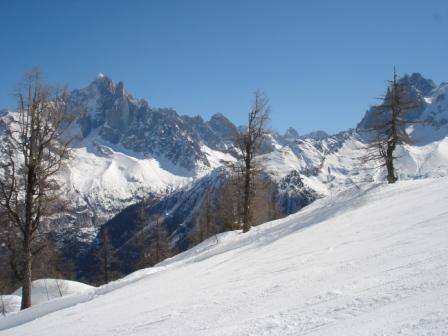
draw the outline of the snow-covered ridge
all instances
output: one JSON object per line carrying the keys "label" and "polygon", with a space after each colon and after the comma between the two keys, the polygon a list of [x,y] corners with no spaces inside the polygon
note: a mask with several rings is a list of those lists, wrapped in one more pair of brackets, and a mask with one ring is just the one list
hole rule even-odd
{"label": "snow-covered ridge", "polygon": [[1,335],[58,335],[63,331],[66,336],[81,334],[87,330],[94,335],[142,335],[146,334],[167,335],[335,335],[442,335],[448,328],[448,234],[446,205],[448,201],[448,178],[400,181],[396,185],[374,184],[360,190],[356,188],[317,201],[294,215],[256,227],[249,233],[230,232],[213,237],[192,249],[162,263],[152,269],[140,270],[118,281],[97,289],[87,298],[81,295],[67,308],[39,318],[39,306],[30,309],[35,312],[30,319],[25,311],[0,320]]}

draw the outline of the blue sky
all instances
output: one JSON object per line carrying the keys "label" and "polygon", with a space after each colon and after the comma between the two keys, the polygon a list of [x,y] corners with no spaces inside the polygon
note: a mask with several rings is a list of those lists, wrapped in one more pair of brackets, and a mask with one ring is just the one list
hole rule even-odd
{"label": "blue sky", "polygon": [[85,87],[101,71],[116,81],[123,81],[128,91],[136,97],[147,99],[152,106],[172,106],[181,114],[200,115],[206,119],[216,112],[221,112],[238,124],[244,123],[255,89],[263,89],[269,97],[271,104],[271,128],[282,132],[291,125],[302,134],[319,128],[331,133],[355,126],[366,110],[383,92],[395,65],[400,73],[420,72],[438,83],[448,80],[448,0],[361,1],[238,0],[147,0],[109,1],[79,0],[38,1],[0,0],[0,107],[14,107],[13,92],[23,73],[34,65],[40,66],[48,82],[66,84],[71,88]]}

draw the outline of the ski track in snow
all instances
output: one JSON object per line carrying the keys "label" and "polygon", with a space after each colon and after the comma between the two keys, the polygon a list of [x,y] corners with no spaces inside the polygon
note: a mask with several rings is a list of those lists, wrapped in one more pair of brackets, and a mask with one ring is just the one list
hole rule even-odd
{"label": "ski track in snow", "polygon": [[81,295],[50,302],[7,317],[0,320],[0,334],[5,336],[42,335],[115,335],[217,335],[224,336],[305,335],[448,335],[448,178],[400,182],[392,186],[378,184],[361,191],[346,191],[333,198],[328,197],[317,201],[297,214],[253,228],[249,234],[231,232],[213,237],[190,250],[168,260],[151,269],[140,270],[120,280]]}

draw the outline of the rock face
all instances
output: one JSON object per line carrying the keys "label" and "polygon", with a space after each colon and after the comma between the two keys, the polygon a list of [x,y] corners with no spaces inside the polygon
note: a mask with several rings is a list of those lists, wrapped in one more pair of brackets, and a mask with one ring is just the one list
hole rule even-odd
{"label": "rock face", "polygon": [[284,141],[288,142],[292,142],[299,138],[299,133],[293,127],[289,127],[286,131],[284,135],[283,136]]}
{"label": "rock face", "polygon": [[145,100],[137,100],[127,93],[122,82],[114,83],[108,76],[101,75],[86,88],[72,91],[69,102],[69,109],[79,116],[78,124],[81,130],[81,136],[83,140],[96,131],[97,136],[113,145],[122,145],[125,149],[159,158],[167,159],[173,165],[181,167],[190,171],[194,171],[200,167],[210,167],[210,163],[201,148],[202,143],[212,149],[223,151],[231,150],[233,137],[237,129],[228,119],[221,114],[215,114],[207,123],[200,117],[179,116],[174,109],[166,108],[153,108]]}
{"label": "rock face", "polygon": [[232,151],[234,146],[233,142],[235,135],[238,131],[235,125],[229,121],[226,117],[219,113],[212,116],[209,121],[204,122],[202,118],[198,116],[194,117],[182,116],[183,121],[197,134],[199,139],[210,148],[216,150],[225,152]]}
{"label": "rock face", "polygon": [[419,94],[425,97],[430,95],[433,90],[437,87],[435,83],[430,79],[425,78],[419,73],[414,73],[410,75],[407,74],[400,78],[400,82],[408,86],[410,86],[414,88]]}
{"label": "rock face", "polygon": [[297,211],[311,203],[315,200],[321,196],[318,193],[310,188],[304,184],[299,172],[297,170],[293,170],[279,181],[278,185],[279,193],[279,202],[282,209],[285,214],[291,214]]}
{"label": "rock face", "polygon": [[434,126],[437,130],[448,125],[448,83],[444,83],[436,90],[434,90],[433,94],[427,99],[430,103],[422,114],[421,116],[424,120],[428,120],[430,125]]}
{"label": "rock face", "polygon": [[[104,75],[99,77],[85,89],[75,90],[71,93],[69,108],[80,116],[79,125],[84,139],[94,131],[104,140],[114,145],[121,145],[126,149],[138,153],[147,154],[158,158],[163,157],[175,165],[191,171],[195,170],[199,165],[210,166],[206,156],[202,153],[200,145],[203,141],[201,133],[197,132],[188,118],[180,117],[173,109],[153,108],[145,101],[135,99],[127,93],[122,82],[116,84],[110,79]],[[208,129],[204,122],[199,117],[197,130]],[[215,142],[220,143],[220,139],[214,139]]]}

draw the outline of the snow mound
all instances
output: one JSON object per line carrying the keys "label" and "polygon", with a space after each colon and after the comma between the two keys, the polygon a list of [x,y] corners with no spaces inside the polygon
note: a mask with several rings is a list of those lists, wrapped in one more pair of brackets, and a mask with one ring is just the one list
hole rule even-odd
{"label": "snow mound", "polygon": [[[3,304],[7,311],[4,318],[3,323],[0,329],[20,324],[25,321],[29,321],[39,317],[74,305],[83,301],[91,299],[91,296],[94,291],[95,287],[89,285],[74,281],[58,279],[40,279],[32,282],[32,307],[20,312],[22,288],[17,289],[12,295],[8,295],[2,296],[3,300]],[[0,300],[0,316],[1,314],[2,302]]]}
{"label": "snow mound", "polygon": [[[32,282],[32,295],[31,300],[33,306],[41,304],[45,302],[51,301],[58,298],[75,294],[79,294],[90,291],[95,287],[86,284],[74,281],[58,279],[40,279]],[[20,297],[22,296],[22,288],[20,288],[11,294]]]}
{"label": "snow mound", "polygon": [[[448,178],[401,181],[395,185],[374,184],[367,187],[346,190],[336,198],[328,197],[318,200],[298,213],[254,228],[248,233],[230,232],[209,239],[194,248],[164,262],[153,268],[141,270],[113,283],[94,290],[87,295],[72,296],[72,301],[57,309],[58,300],[34,307],[34,315],[27,317],[27,311],[5,317],[0,322],[1,336],[24,335],[79,335],[88,330],[91,335],[265,335],[443,335],[448,329],[448,256]],[[34,320],[47,312],[38,310],[45,305],[51,306],[53,313]]]}

